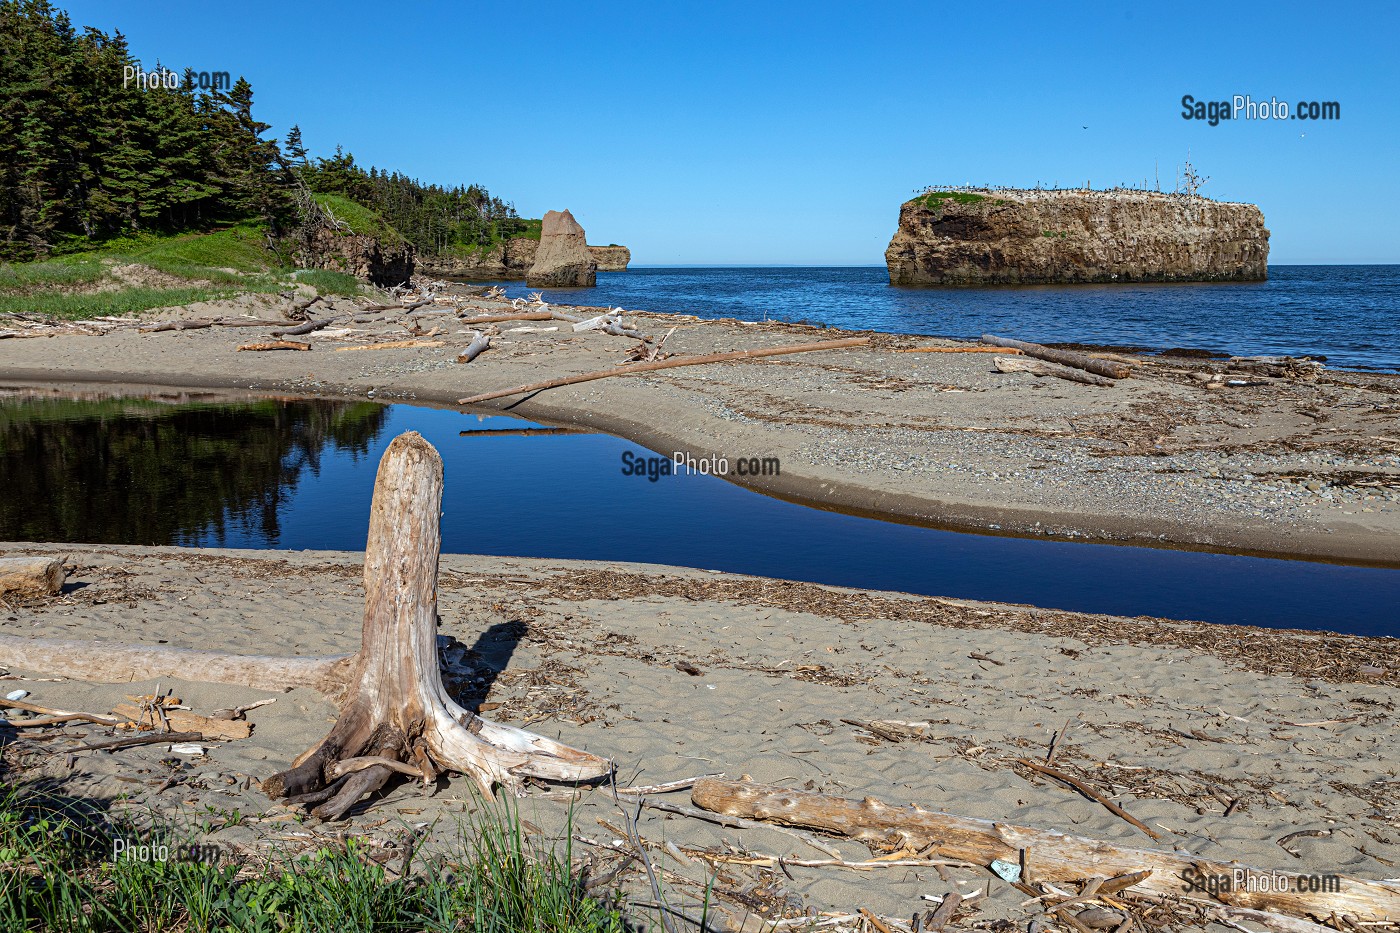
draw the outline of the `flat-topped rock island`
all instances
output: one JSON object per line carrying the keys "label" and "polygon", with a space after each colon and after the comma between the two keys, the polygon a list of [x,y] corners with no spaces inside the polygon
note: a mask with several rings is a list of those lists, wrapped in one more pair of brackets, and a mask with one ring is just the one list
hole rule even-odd
{"label": "flat-topped rock island", "polygon": [[961,286],[1204,281],[1265,281],[1270,237],[1261,211],[1256,205],[1214,201],[1200,196],[1126,189],[1097,190],[962,189],[929,191],[902,204],[898,227],[885,253],[892,285],[948,285]]}

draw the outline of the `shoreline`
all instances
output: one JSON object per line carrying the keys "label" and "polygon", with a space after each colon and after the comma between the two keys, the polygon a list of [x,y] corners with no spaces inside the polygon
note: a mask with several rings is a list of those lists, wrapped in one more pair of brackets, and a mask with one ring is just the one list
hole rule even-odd
{"label": "shoreline", "polygon": [[[249,331],[220,328],[162,334],[114,333],[5,341],[0,347],[0,381],[10,384],[194,388],[304,397],[341,397],[505,414],[610,433],[667,456],[678,451],[701,457],[779,456],[781,475],[748,478],[739,485],[800,504],[952,531],[1159,547],[1392,568],[1400,567],[1400,491],[1400,440],[1367,438],[1384,427],[1363,410],[1341,431],[1336,422],[1361,402],[1379,414],[1400,391],[1400,376],[1328,370],[1320,383],[1209,393],[1189,377],[1211,362],[1175,358],[1142,363],[1133,376],[1109,390],[993,373],[981,354],[896,355],[889,350],[912,344],[958,346],[952,341],[910,335],[878,335],[881,346],[680,370],[571,386],[467,408],[455,403],[464,394],[612,365],[629,344],[602,334],[551,334],[548,328],[503,326],[491,350],[469,367],[456,366],[452,317],[445,348],[335,354],[336,340],[313,340],[321,353],[232,353]],[[646,331],[677,328],[669,347],[690,354],[742,346],[800,342],[800,335],[839,336],[848,332],[777,323],[751,323],[639,312],[633,316]],[[1386,488],[1334,486],[1330,477],[1369,474]],[[273,301],[244,301],[241,309],[268,316]],[[487,313],[511,306],[477,299],[469,303]],[[196,317],[202,308],[165,313],[162,317]]]}

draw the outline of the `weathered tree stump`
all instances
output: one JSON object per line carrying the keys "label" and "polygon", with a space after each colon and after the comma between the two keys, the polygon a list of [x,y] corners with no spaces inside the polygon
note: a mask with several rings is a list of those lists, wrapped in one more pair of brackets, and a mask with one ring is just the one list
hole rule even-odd
{"label": "weathered tree stump", "polygon": [[495,785],[515,786],[524,777],[576,782],[602,778],[613,771],[610,761],[521,730],[484,721],[451,700],[440,679],[437,645],[437,584],[443,468],[438,452],[414,431],[396,438],[382,457],[373,496],[364,571],[366,596],[361,650],[349,662],[339,719],[327,736],[295,761],[292,768],[269,777],[261,786],[272,797],[315,806],[314,815],[327,820],[342,819],[358,800],[382,787],[394,773],[411,772],[430,782],[442,771],[458,771],[472,777],[489,797]]}

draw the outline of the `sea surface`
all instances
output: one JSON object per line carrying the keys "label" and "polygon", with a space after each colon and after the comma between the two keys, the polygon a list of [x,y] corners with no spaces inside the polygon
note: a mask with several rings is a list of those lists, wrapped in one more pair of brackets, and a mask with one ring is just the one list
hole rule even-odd
{"label": "sea surface", "polygon": [[[665,268],[640,267],[619,273],[599,273],[595,289],[544,289],[549,302],[758,320],[804,321],[834,327],[976,339],[986,332],[1040,342],[1072,342],[1162,349],[1203,349],[1235,355],[1319,355],[1335,368],[1400,371],[1400,265],[1272,266],[1264,283],[1042,286],[963,289],[889,286],[885,267]],[[517,281],[501,283],[513,298],[536,290]]]}
{"label": "sea surface", "polygon": [[653,452],[608,434],[521,435],[508,433],[533,426],[519,419],[378,403],[280,399],[173,403],[153,398],[0,398],[0,540],[267,548],[363,550],[377,462],[393,436],[415,429],[437,447],[445,461],[444,552],[659,563],[856,587],[1010,602],[1085,611],[1399,637],[1400,571],[1205,553],[957,533],[843,514],[777,500],[707,475],[669,475],[654,481],[629,471],[625,457],[651,457]]}

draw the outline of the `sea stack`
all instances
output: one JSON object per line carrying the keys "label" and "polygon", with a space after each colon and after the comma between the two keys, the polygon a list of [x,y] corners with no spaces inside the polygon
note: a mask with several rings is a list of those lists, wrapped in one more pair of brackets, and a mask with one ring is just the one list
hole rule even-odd
{"label": "sea stack", "polygon": [[1267,278],[1268,234],[1260,208],[1252,204],[1219,202],[1202,197],[1127,189],[1091,190],[980,189],[973,191],[932,190],[901,205],[899,225],[885,253],[891,285],[994,285],[1214,281],[1261,281]]}
{"label": "sea stack", "polygon": [[526,276],[527,285],[533,287],[591,287],[596,285],[597,263],[588,249],[584,230],[568,210],[546,212],[542,222],[540,243],[533,263]]}

